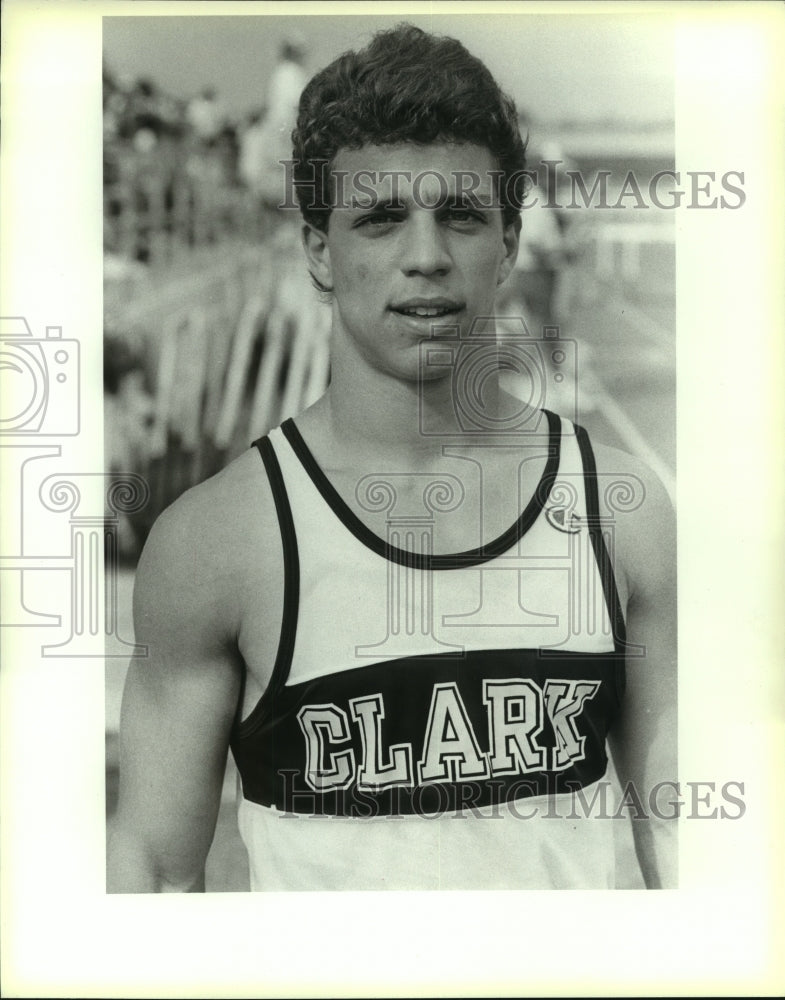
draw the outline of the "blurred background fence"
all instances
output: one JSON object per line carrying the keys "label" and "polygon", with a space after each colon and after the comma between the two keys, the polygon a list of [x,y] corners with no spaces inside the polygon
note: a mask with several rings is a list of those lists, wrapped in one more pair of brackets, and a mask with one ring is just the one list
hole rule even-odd
{"label": "blurred background fence", "polygon": [[105,333],[106,405],[106,457],[111,471],[118,473],[133,471],[147,478],[151,501],[139,514],[129,554],[133,556],[155,517],[186,489],[218,471],[256,437],[313,402],[325,388],[328,374],[328,311],[317,302],[304,269],[293,266],[288,229],[281,229],[269,243],[252,246],[227,240],[208,252],[195,251],[184,270],[168,268],[154,275],[122,269],[118,280],[106,279],[107,324]]}

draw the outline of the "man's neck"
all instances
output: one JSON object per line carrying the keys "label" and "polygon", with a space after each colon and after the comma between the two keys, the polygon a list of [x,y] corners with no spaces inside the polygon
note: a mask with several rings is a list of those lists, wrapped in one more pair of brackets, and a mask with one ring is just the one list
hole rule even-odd
{"label": "man's neck", "polygon": [[[413,469],[442,455],[444,444],[482,444],[486,438],[498,442],[498,436],[467,431],[459,418],[460,405],[455,400],[456,387],[451,376],[423,383],[394,379],[383,373],[367,370],[358,375],[357,368],[343,371],[339,363],[332,368],[330,388],[315,409],[321,433],[330,436],[330,451],[335,455],[355,456],[358,463],[381,456],[397,465],[409,465]],[[519,412],[523,404],[500,389],[497,376],[490,376],[484,381],[482,397],[483,413],[490,418],[487,427],[493,426],[493,419]]]}

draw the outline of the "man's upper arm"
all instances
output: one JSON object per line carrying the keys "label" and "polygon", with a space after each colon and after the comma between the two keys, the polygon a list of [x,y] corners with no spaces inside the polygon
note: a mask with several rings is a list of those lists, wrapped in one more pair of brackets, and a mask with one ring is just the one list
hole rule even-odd
{"label": "man's upper arm", "polygon": [[650,887],[674,887],[676,879],[676,823],[660,817],[669,815],[668,801],[677,794],[670,786],[657,795],[658,785],[677,781],[676,566],[675,516],[670,499],[659,480],[647,467],[635,462],[629,469],[643,484],[643,502],[632,513],[616,513],[616,570],[623,572],[627,587],[626,629],[629,652],[626,658],[626,688],[621,714],[612,731],[610,741],[619,778],[625,787],[631,783],[630,796],[632,817],[636,817],[638,801],[651,822],[633,818],[633,830],[637,852],[646,884]]}
{"label": "man's upper arm", "polygon": [[197,891],[202,888],[204,863],[214,833],[226,761],[229,736],[238,701],[241,674],[235,643],[237,606],[231,587],[232,575],[226,561],[210,551],[209,509],[197,496],[184,498],[159,519],[149,538],[137,570],[134,593],[135,640],[147,646],[147,656],[133,659],[129,668],[121,713],[119,806],[110,850],[109,891]]}

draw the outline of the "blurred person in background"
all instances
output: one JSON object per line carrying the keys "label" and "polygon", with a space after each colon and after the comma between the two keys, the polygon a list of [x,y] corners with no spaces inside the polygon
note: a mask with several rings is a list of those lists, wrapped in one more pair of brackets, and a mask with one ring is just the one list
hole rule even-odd
{"label": "blurred person in background", "polygon": [[566,259],[562,232],[557,216],[556,209],[546,204],[543,191],[535,186],[530,191],[524,204],[524,221],[517,260],[510,280],[504,288],[505,305],[518,308],[527,319],[533,331],[547,324],[555,324],[554,299],[557,277]]}
{"label": "blurred person in background", "polygon": [[238,177],[247,194],[247,219],[251,237],[257,239],[262,235],[263,204],[262,200],[268,168],[266,155],[267,135],[265,127],[266,108],[260,108],[251,113],[244,128],[239,132]]}
{"label": "blurred person in background", "polygon": [[281,161],[291,158],[291,132],[296,120],[298,103],[307,79],[303,66],[304,56],[304,44],[298,37],[292,36],[281,44],[277,61],[270,74],[267,90],[266,113],[261,124],[262,134],[259,143],[261,158],[257,161],[254,186],[261,204],[265,235],[274,233],[290,217],[279,208],[286,196],[282,180],[283,175]]}
{"label": "blurred person in background", "polygon": [[163,94],[152,80],[141,78],[136,81],[117,79],[107,72],[104,81],[104,157],[105,251],[145,264],[152,262],[156,237],[171,226],[171,212],[174,205],[180,165],[180,145],[184,130],[182,110],[175,100]]}
{"label": "blurred person in background", "polygon": [[571,269],[577,260],[578,250],[575,227],[580,228],[582,213],[573,211],[568,207],[571,199],[570,185],[565,180],[568,171],[577,170],[576,165],[565,158],[559,147],[553,142],[544,142],[539,151],[527,146],[533,180],[523,205],[523,220],[519,252],[512,278],[503,291],[505,305],[517,302],[533,328],[563,323],[569,315],[571,298],[569,290]]}
{"label": "blurred person in background", "polygon": [[189,149],[185,164],[185,173],[188,183],[191,205],[189,242],[200,244],[215,241],[219,233],[220,191],[225,176],[219,140],[225,119],[223,108],[213,87],[206,87],[188,102],[186,113],[186,119],[189,130]]}
{"label": "blurred person in background", "polygon": [[[298,36],[292,36],[280,45],[278,60],[271,73],[268,85],[267,98],[268,120],[274,127],[290,131],[296,119],[300,97],[307,80],[303,65],[305,53],[303,40]],[[290,153],[289,138],[287,134],[286,154]]]}
{"label": "blurred person in background", "polygon": [[[342,56],[312,78],[302,95],[293,151],[304,249],[312,281],[332,307],[331,382],[321,400],[258,441],[218,475],[186,493],[157,521],[138,566],[134,600],[136,641],[147,645],[150,657],[131,662],[121,720],[119,806],[108,859],[110,892],[201,891],[230,746],[239,770],[238,816],[255,890],[503,888],[610,888],[615,882],[614,823],[575,806],[604,797],[609,745],[622,783],[644,799],[654,786],[675,779],[675,624],[672,511],[664,490],[647,467],[630,456],[591,442],[583,429],[553,412],[533,409],[498,386],[493,300],[514,269],[521,228],[520,176],[526,162],[515,109],[484,66],[458,42],[403,25]],[[674,822],[650,813],[634,821],[635,848],[649,888],[675,885]],[[611,552],[600,528],[610,516],[607,483],[645,486],[645,504],[616,515]],[[363,175],[363,198],[338,198],[338,176],[350,183]],[[325,184],[315,162],[331,165]]]}
{"label": "blurred person in background", "polygon": [[263,125],[266,114],[266,109],[260,108],[249,114],[245,127],[240,129],[239,140],[238,175],[241,181],[249,190],[254,191],[258,189],[263,161],[263,155],[265,134]]}
{"label": "blurred person in background", "polygon": [[186,117],[197,143],[209,148],[213,145],[219,134],[223,123],[223,111],[217,97],[216,91],[211,87],[206,87],[200,94],[191,99],[187,107]]}
{"label": "blurred person in background", "polygon": [[[509,281],[503,285],[497,298],[497,307],[503,314],[523,316],[531,333],[537,337],[545,327],[569,327],[574,292],[575,272],[581,251],[580,244],[584,213],[570,209],[571,189],[565,179],[568,171],[577,169],[575,164],[566,159],[556,144],[546,141],[539,152],[528,147],[531,174],[534,178],[523,203],[521,235],[517,259]],[[577,374],[573,369],[566,380],[554,380],[555,368],[551,365],[546,404],[561,412],[567,405]],[[594,404],[594,376],[590,369],[591,344],[581,341],[581,401],[584,415]]]}
{"label": "blurred person in background", "polygon": [[[126,338],[111,330],[106,330],[104,335],[103,366],[104,406],[104,451],[106,472],[111,476],[122,476],[128,473],[145,473],[148,467],[151,432],[154,415],[154,399],[150,393],[148,376],[142,356],[132,347]],[[139,556],[139,541],[135,527],[127,515],[119,513],[119,540],[121,556],[134,561]]]}

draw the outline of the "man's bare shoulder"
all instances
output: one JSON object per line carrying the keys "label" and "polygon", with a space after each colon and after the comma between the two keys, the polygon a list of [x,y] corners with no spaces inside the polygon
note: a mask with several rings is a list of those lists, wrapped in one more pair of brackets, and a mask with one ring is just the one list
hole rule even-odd
{"label": "man's bare shoulder", "polygon": [[624,573],[629,595],[656,587],[658,581],[670,575],[675,565],[675,521],[673,503],[661,480],[646,462],[617,448],[593,442],[597,473],[600,514],[605,521],[613,526],[616,570]]}
{"label": "man's bare shoulder", "polygon": [[165,608],[171,619],[183,618],[230,638],[238,630],[243,594],[251,574],[258,573],[260,567],[280,559],[276,510],[262,462],[255,449],[248,449],[217,474],[188,490],[160,515],[152,528],[137,568],[134,603],[135,619],[155,618],[159,608]]}
{"label": "man's bare shoulder", "polygon": [[189,489],[164,511],[156,523],[156,527],[165,525],[169,531],[185,531],[196,529],[209,532],[210,537],[228,542],[240,528],[246,516],[253,518],[275,516],[275,508],[262,461],[256,449],[248,449],[217,473]]}

